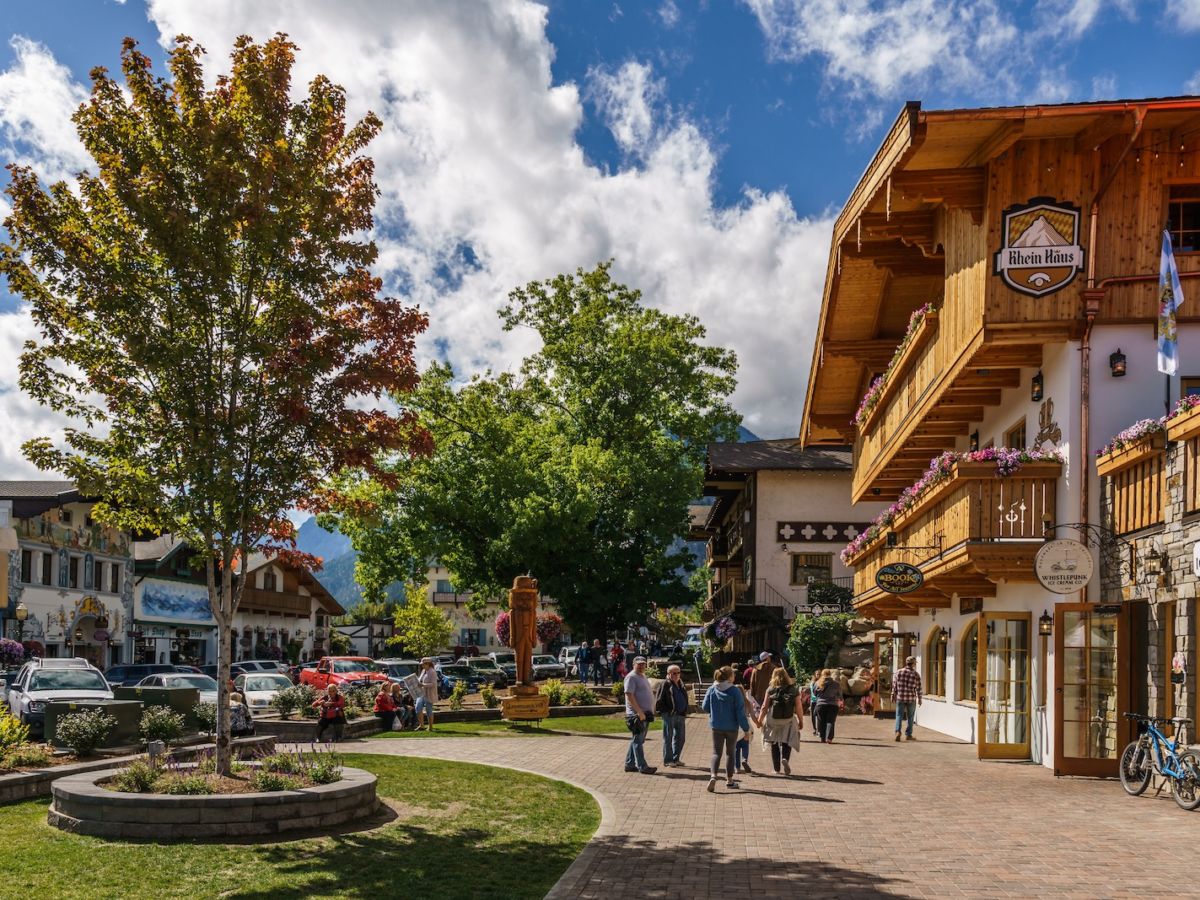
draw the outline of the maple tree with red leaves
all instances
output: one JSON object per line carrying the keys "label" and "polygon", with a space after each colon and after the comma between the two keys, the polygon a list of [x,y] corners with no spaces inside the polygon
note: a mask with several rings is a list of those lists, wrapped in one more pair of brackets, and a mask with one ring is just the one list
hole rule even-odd
{"label": "maple tree with red leaves", "polygon": [[92,71],[92,94],[72,118],[96,169],[46,188],[30,168],[11,164],[9,245],[0,246],[0,266],[12,290],[28,302],[42,339],[27,345],[20,361],[21,386],[30,396],[75,420],[58,443],[46,436],[25,443],[24,452],[39,468],[66,473],[86,494],[103,498],[93,515],[117,528],[172,534],[210,557],[208,589],[219,636],[218,767],[227,772],[229,760],[228,684],[231,624],[243,590],[236,563],[263,549],[316,569],[321,561],[297,555],[289,509],[323,507],[322,485],[348,467],[391,479],[395,473],[377,471],[376,460],[395,450],[412,459],[430,450],[430,437],[410,413],[398,413],[380,397],[402,397],[419,383],[413,343],[427,323],[422,312],[382,293],[381,281],[370,272],[378,251],[368,238],[377,190],[366,147],[382,126],[373,113],[347,126],[344,90],[319,75],[299,100],[291,97],[295,45],[280,34],[261,44],[243,36],[234,43],[231,71],[206,88],[201,47],[182,35],[168,55],[169,80],[157,77],[131,38],[122,47],[123,88],[100,67]]}

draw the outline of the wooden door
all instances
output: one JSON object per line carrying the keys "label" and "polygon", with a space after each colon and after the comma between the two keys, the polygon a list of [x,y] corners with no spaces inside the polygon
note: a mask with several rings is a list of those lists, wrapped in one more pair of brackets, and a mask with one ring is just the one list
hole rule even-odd
{"label": "wooden door", "polygon": [[894,706],[891,699],[892,678],[895,672],[895,654],[894,635],[890,632],[875,632],[874,637],[872,703],[875,714],[894,714]]}
{"label": "wooden door", "polygon": [[980,617],[978,632],[977,683],[977,742],[979,758],[1002,759],[1026,759],[1030,756],[1032,618],[1029,612],[983,612]]}
{"label": "wooden door", "polygon": [[1129,656],[1129,647],[1124,646],[1128,627],[1128,608],[1100,607],[1096,604],[1058,604],[1055,611],[1055,773],[1060,775],[1117,776],[1119,755],[1127,739],[1128,730],[1122,717],[1126,706],[1124,664]]}

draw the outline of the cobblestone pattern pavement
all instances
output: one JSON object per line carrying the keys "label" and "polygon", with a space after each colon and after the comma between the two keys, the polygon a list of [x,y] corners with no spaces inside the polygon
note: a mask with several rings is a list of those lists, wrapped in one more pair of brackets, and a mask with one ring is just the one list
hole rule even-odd
{"label": "cobblestone pattern pavement", "polygon": [[[809,737],[793,760],[793,776],[743,775],[739,790],[706,791],[710,740],[703,718],[692,716],[683,760],[686,768],[662,769],[654,776],[623,772],[626,739],[619,735],[533,738],[486,737],[354,742],[346,750],[443,758],[518,768],[570,781],[593,792],[604,815],[600,831],[549,896],[580,898],[683,898],[866,897],[1110,897],[1200,894],[1196,847],[1200,846],[1200,813],[1180,810],[1166,792],[1128,798],[1115,780],[1058,778],[1034,764],[978,761],[973,747],[918,727],[918,741],[894,743],[890,723],[849,716],[838,721],[838,742],[825,746]],[[755,736],[750,761],[756,773],[770,772],[770,761]],[[661,761],[661,741],[655,733],[646,747],[649,761]]]}

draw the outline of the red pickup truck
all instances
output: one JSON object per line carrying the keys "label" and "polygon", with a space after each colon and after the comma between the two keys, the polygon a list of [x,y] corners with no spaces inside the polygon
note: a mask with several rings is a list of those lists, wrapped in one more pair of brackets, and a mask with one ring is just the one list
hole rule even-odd
{"label": "red pickup truck", "polygon": [[386,675],[375,670],[371,660],[363,657],[322,657],[315,668],[301,669],[298,683],[311,685],[319,691],[323,691],[330,683],[343,687],[385,683],[391,681]]}

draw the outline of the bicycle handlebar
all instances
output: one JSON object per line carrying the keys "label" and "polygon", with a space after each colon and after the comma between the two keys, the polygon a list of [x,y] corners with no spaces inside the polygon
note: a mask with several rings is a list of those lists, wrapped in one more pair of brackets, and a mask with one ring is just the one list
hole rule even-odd
{"label": "bicycle handlebar", "polygon": [[1156,724],[1181,723],[1191,724],[1191,719],[1180,717],[1164,718],[1166,717],[1153,717],[1131,712],[1127,712],[1122,715],[1127,719],[1137,721],[1151,722]]}

